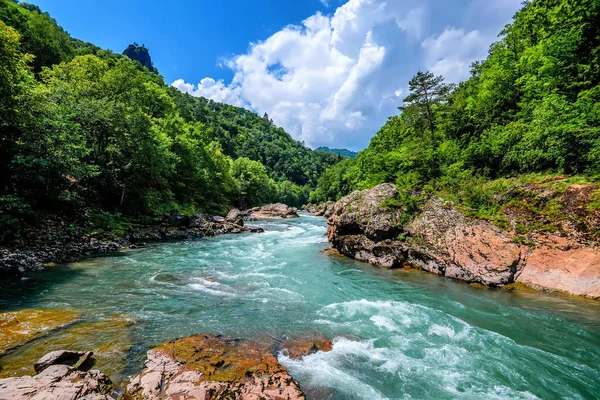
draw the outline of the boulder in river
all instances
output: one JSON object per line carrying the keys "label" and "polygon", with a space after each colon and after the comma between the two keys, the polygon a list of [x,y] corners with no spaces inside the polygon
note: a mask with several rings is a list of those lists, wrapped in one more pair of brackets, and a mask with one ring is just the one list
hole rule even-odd
{"label": "boulder in river", "polygon": [[232,208],[229,212],[225,218],[225,221],[232,224],[240,226],[244,226],[244,218],[240,210],[236,208]]}
{"label": "boulder in river", "polygon": [[274,203],[276,204],[264,205],[266,206],[252,208],[245,211],[246,219],[251,221],[263,219],[277,219],[298,218],[297,209],[286,205],[281,203]]}
{"label": "boulder in river", "polygon": [[[285,399],[289,400],[306,399],[298,384],[278,361],[273,353],[273,343],[262,343],[258,341],[211,335],[197,335],[166,342],[148,352],[145,367],[141,374],[131,380],[127,388],[128,395],[142,399],[214,399],[225,398],[229,399],[272,400]],[[290,343],[285,345],[286,350],[297,356],[321,350],[331,350],[331,343],[326,341],[306,344]]]}

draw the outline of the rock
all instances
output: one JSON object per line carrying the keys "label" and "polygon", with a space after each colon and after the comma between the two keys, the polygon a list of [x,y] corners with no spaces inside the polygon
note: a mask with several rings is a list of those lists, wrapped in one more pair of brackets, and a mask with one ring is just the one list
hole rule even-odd
{"label": "rock", "polygon": [[[526,251],[525,247],[515,244],[508,234],[486,221],[467,218],[450,203],[435,198],[425,205],[421,214],[405,228],[413,239],[407,262],[425,270],[463,281],[479,283],[489,286],[500,286],[514,282],[514,275],[523,268]],[[426,255],[428,262],[422,263],[422,256],[412,257],[415,253]]]}
{"label": "rock", "polygon": [[66,365],[73,366],[87,353],[82,351],[57,350],[46,354],[35,363],[34,366],[36,373],[40,373],[45,369],[52,365]]}
{"label": "rock", "polygon": [[236,208],[232,208],[229,212],[225,218],[225,221],[232,224],[240,226],[244,226],[244,219],[242,213]]}
{"label": "rock", "polygon": [[217,223],[221,224],[225,222],[225,218],[221,216],[214,216],[211,218],[211,222],[216,223]]}
{"label": "rock", "polygon": [[78,399],[97,400],[113,399],[108,395],[113,385],[108,377],[99,371],[93,370],[85,372],[76,370],[66,365],[51,365],[35,376],[26,376],[15,378],[0,379],[0,400],[30,399],[41,400],[74,400]]}
{"label": "rock", "polygon": [[401,207],[393,205],[398,192],[392,184],[383,184],[372,189],[353,193],[343,198],[335,204],[333,215],[329,218],[328,236],[333,248],[346,256],[378,266],[394,268],[406,265],[458,280],[495,287],[500,287],[516,281],[535,288],[560,291],[600,299],[600,249],[595,246],[587,231],[593,231],[599,224],[600,218],[595,212],[588,212],[587,205],[596,186],[590,185],[570,185],[560,200],[565,215],[576,216],[583,224],[583,230],[571,224],[564,229],[566,237],[545,232],[530,234],[531,248],[516,243],[512,235],[487,221],[467,217],[451,203],[438,199],[432,199],[426,202],[417,216],[410,223],[403,223]]}
{"label": "rock", "polygon": [[281,353],[286,356],[293,359],[299,359],[307,355],[313,354],[319,351],[327,352],[333,350],[333,345],[330,340],[319,337],[320,338],[301,338],[284,341],[280,346]]}
{"label": "rock", "polygon": [[246,219],[251,221],[255,220],[264,219],[277,219],[298,218],[297,209],[280,203],[275,203],[277,204],[272,204],[261,207],[257,207],[250,209],[246,210]]}
{"label": "rock", "polygon": [[131,380],[127,388],[127,395],[142,399],[217,399],[222,398],[255,400],[306,399],[298,384],[278,362],[272,352],[272,344],[240,339],[209,335],[198,335],[167,342],[149,351],[145,367],[141,374]]}
{"label": "rock", "polygon": [[[406,226],[401,226],[402,218],[402,208],[386,205],[396,199],[398,192],[393,184],[382,184],[370,190],[353,193],[336,203],[333,214],[329,221],[328,235],[332,245],[344,255],[379,266],[393,268],[407,265],[452,278],[492,286],[500,286],[514,281],[514,275],[522,266],[524,250],[513,242],[509,235],[486,221],[468,219],[451,204],[440,200],[432,200],[425,205],[421,214]],[[411,236],[411,241],[401,240],[403,236]]]}
{"label": "rock", "polygon": [[167,223],[169,226],[182,227],[189,226],[192,222],[192,217],[191,217],[187,215],[181,214],[175,211],[172,211],[167,217]]}
{"label": "rock", "polygon": [[263,233],[264,231],[265,230],[261,227],[253,226],[244,226],[243,230],[247,232],[256,233]]}
{"label": "rock", "polygon": [[518,276],[516,281],[538,289],[563,291],[572,294],[595,298],[600,298],[600,252],[597,248],[581,246],[566,239],[553,235],[549,235],[542,238],[537,238],[538,246],[532,250],[527,259],[526,266]]}

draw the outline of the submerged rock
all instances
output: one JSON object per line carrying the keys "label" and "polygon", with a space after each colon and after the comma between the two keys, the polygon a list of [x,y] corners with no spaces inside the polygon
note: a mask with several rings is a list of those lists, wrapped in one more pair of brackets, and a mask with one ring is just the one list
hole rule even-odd
{"label": "submerged rock", "polygon": [[261,207],[257,207],[249,209],[244,212],[246,220],[250,220],[250,221],[262,219],[277,219],[298,218],[297,209],[286,205],[281,203],[276,203],[274,204],[266,205]]}
{"label": "submerged rock", "polygon": [[80,317],[80,313],[72,310],[54,309],[31,309],[11,312],[0,313],[0,355],[13,348],[24,344],[48,333],[53,330],[65,326],[74,322]]}
{"label": "submerged rock", "polygon": [[[0,371],[0,378],[14,377],[25,375],[32,375],[36,372],[33,368],[34,364],[45,356],[59,349],[88,349],[94,352],[94,368],[102,371],[116,381],[123,379],[126,374],[126,369],[128,354],[131,344],[130,332],[133,327],[133,321],[126,316],[117,315],[112,317],[78,321],[64,328],[52,330],[45,335],[42,340],[35,340],[14,349],[3,356],[0,360],[2,367]],[[71,359],[61,363],[73,366],[79,359],[75,360]]]}
{"label": "submerged rock", "polygon": [[[149,351],[144,370],[140,375],[132,379],[127,388],[128,395],[142,399],[199,399],[204,400],[225,398],[230,399],[262,399],[285,400],[306,399],[298,384],[278,361],[273,354],[273,343],[265,343],[249,340],[211,335],[197,335],[167,342]],[[321,350],[326,351],[331,349],[331,342],[323,340],[306,342],[290,342],[283,345],[288,353],[298,356]]]}

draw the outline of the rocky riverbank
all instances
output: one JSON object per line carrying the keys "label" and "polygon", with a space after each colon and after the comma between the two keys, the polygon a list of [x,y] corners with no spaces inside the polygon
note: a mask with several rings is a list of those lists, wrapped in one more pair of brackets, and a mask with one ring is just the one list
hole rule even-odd
{"label": "rocky riverbank", "polygon": [[[69,225],[65,223],[39,227],[39,239],[17,244],[10,244],[0,248],[0,280],[21,275],[29,271],[42,269],[46,266],[54,264],[77,261],[87,257],[138,248],[152,242],[196,239],[225,234],[238,234],[244,232],[258,233],[263,231],[263,228],[244,225],[244,216],[257,215],[249,210],[244,212],[233,208],[225,218],[220,216],[208,217],[202,214],[191,216],[174,213],[165,216],[157,222],[150,224],[142,224],[131,227],[125,232],[106,232],[94,235],[85,235],[79,231],[70,229]],[[273,208],[272,215],[280,214],[289,215],[289,210],[277,206]]]}
{"label": "rocky riverbank", "polygon": [[213,399],[276,400],[298,400],[306,398],[299,385],[277,360],[277,353],[281,352],[291,358],[298,359],[318,351],[328,351],[332,349],[332,342],[321,338],[306,338],[278,343],[224,337],[219,335],[197,335],[166,342],[148,351],[143,371],[129,382],[124,394],[120,395],[108,377],[100,371],[91,369],[95,363],[92,352],[61,350],[52,351],[37,361],[34,367],[37,375],[0,379],[0,400],[26,399],[67,400],[83,399],[88,400],[134,399],[138,400],[167,399],[194,399],[209,400]]}
{"label": "rocky riverbank", "polygon": [[329,220],[328,237],[333,248],[346,256],[378,266],[392,268],[408,266],[462,281],[496,287],[519,283],[538,289],[557,291],[600,299],[600,250],[594,236],[600,227],[598,215],[589,211],[590,195],[595,189],[585,185],[570,185],[561,195],[544,193],[538,188],[530,188],[532,197],[555,196],[563,214],[560,227],[552,230],[538,222],[540,217],[507,208],[506,215],[510,216],[507,227],[527,225],[531,227],[525,235],[519,235],[515,229],[502,229],[486,220],[469,217],[454,204],[440,199],[426,201],[416,216],[408,218],[401,204],[397,204],[398,189],[392,184],[383,184],[369,190],[355,192],[335,203]]}

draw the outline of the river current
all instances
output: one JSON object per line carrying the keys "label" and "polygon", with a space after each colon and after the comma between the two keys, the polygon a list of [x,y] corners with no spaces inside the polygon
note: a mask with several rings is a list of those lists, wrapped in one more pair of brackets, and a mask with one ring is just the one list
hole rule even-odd
{"label": "river current", "polygon": [[230,235],[200,240],[162,244],[121,254],[55,267],[32,276],[29,280],[12,284],[0,291],[0,311],[36,308],[70,309],[82,312],[82,322],[30,343],[0,358],[3,376],[10,376],[43,352],[57,346],[96,350],[99,361],[107,366],[110,377],[119,383],[140,371],[148,347],[173,338],[206,332],[241,337],[278,339],[319,333],[334,340],[333,350],[293,360],[279,354],[279,358],[311,399],[592,399],[600,397],[600,302],[526,290],[507,291],[478,288],[418,271],[406,270],[383,270],[344,258],[320,253],[327,246],[324,219],[305,215],[298,219],[258,223],[267,231],[260,234]]}

